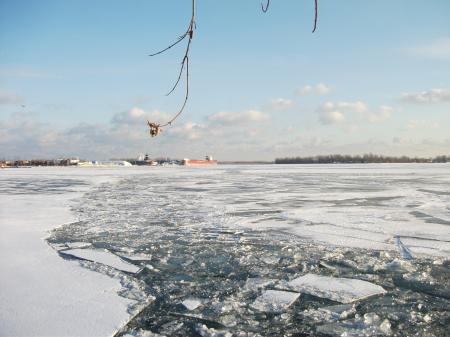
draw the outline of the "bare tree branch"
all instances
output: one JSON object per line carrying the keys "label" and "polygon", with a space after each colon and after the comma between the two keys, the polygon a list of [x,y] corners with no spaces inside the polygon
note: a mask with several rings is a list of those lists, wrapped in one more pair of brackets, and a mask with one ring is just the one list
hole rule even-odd
{"label": "bare tree branch", "polygon": [[268,9],[270,4],[270,0],[267,0],[266,6],[265,9],[263,3],[261,3],[261,8],[264,13],[266,13]]}
{"label": "bare tree branch", "polygon": [[[147,122],[150,129],[149,132],[152,137],[159,135],[162,130],[161,128],[172,124],[175,120],[183,111],[186,106],[189,96],[189,54],[190,48],[196,27],[195,16],[195,0],[192,0],[192,9],[191,18],[187,30],[176,41],[165,48],[148,56],[155,56],[163,53],[180,43],[187,38],[188,40],[185,52],[182,60],[177,79],[170,91],[166,94],[167,96],[173,93],[180,83],[184,71],[186,75],[185,79],[186,83],[185,90],[185,97],[182,105],[178,112],[167,122],[164,124],[160,124],[148,121]],[[312,32],[314,33],[317,27],[318,13],[318,0],[315,0],[315,11],[314,24]],[[266,6],[262,2],[260,7],[265,14],[268,10],[270,5],[270,0],[266,0]]]}
{"label": "bare tree branch", "polygon": [[169,125],[182,113],[187,103],[189,95],[189,53],[196,26],[195,17],[195,0],[192,0],[192,10],[190,22],[187,31],[182,35],[178,39],[178,40],[167,47],[155,53],[148,55],[151,56],[155,56],[161,54],[175,46],[179,43],[188,37],[188,41],[177,79],[175,83],[171,89],[166,95],[170,95],[177,87],[181,79],[184,70],[186,70],[186,81],[185,98],[181,107],[177,114],[174,117],[164,124],[160,124],[154,123],[148,121],[148,125],[150,128],[150,135],[153,137],[159,135],[162,127]]}

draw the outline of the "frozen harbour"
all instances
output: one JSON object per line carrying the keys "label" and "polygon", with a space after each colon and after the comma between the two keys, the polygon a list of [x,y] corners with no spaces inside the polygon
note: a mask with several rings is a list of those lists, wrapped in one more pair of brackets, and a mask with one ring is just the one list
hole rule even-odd
{"label": "frozen harbour", "polygon": [[382,165],[311,165],[219,166],[215,168],[125,168],[121,169],[63,168],[14,169],[0,171],[2,252],[0,295],[0,335],[23,336],[28,335],[109,336],[117,332],[117,336],[373,336],[377,335],[406,336],[416,333],[421,336],[444,336],[450,327],[450,164]]}

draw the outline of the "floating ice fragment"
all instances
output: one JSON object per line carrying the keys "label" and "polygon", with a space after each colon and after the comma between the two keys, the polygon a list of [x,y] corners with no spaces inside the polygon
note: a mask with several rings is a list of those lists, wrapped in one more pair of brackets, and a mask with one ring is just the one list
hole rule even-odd
{"label": "floating ice fragment", "polygon": [[134,273],[138,272],[140,269],[139,267],[124,261],[114,254],[107,250],[85,249],[70,249],[68,250],[60,251],[61,254],[67,255],[82,259],[107,265],[116,269],[127,272]]}
{"label": "floating ice fragment", "polygon": [[402,242],[399,236],[396,236],[395,239],[395,243],[399,250],[401,257],[407,260],[409,260],[413,259],[412,255],[410,251]]}
{"label": "floating ice fragment", "polygon": [[326,324],[317,327],[317,332],[331,336],[361,337],[382,336],[390,335],[392,333],[390,322],[386,319],[381,322],[379,316],[373,313],[364,314],[364,317],[358,317],[354,319]]}
{"label": "floating ice fragment", "polygon": [[137,330],[132,330],[127,333],[128,334],[123,335],[123,337],[165,337],[162,335],[153,333],[153,332],[146,330],[139,329]]}
{"label": "floating ice fragment", "polygon": [[297,300],[300,295],[299,293],[285,291],[275,290],[265,290],[263,294],[256,299],[250,306],[255,309],[260,311],[271,312],[280,312],[286,309],[290,306]]}
{"label": "floating ice fragment", "polygon": [[319,308],[319,310],[325,312],[329,313],[332,317],[336,317],[338,319],[342,319],[347,318],[348,315],[355,312],[355,308],[354,305],[350,304],[343,304],[339,305],[336,305]]}
{"label": "floating ice fragment", "polygon": [[324,307],[316,309],[310,309],[303,311],[302,315],[314,321],[323,323],[328,322],[334,322],[340,320],[347,319],[350,315],[354,314],[356,310],[354,305],[350,304],[339,304],[341,305],[336,305]]}
{"label": "floating ice fragment", "polygon": [[159,270],[152,265],[150,264],[146,264],[145,267],[149,270],[156,272],[159,272]]}
{"label": "floating ice fragment", "polygon": [[73,249],[78,248],[86,248],[91,246],[91,243],[87,242],[67,242],[64,244],[68,247]]}
{"label": "floating ice fragment", "polygon": [[343,303],[349,303],[375,295],[387,293],[382,287],[369,282],[355,279],[341,278],[337,278],[312,274],[307,274],[289,282],[288,285],[291,289],[319,297],[326,298]]}
{"label": "floating ice fragment", "polygon": [[128,259],[134,261],[150,261],[152,256],[149,254],[142,253],[138,253],[122,254],[121,252],[120,256]]}
{"label": "floating ice fragment", "polygon": [[277,281],[273,279],[255,278],[248,278],[245,283],[244,288],[245,290],[254,291],[258,290],[258,289],[266,287],[270,285],[272,285]]}
{"label": "floating ice fragment", "polygon": [[194,310],[200,306],[202,305],[202,301],[200,299],[196,298],[186,298],[182,303],[183,306],[190,311]]}

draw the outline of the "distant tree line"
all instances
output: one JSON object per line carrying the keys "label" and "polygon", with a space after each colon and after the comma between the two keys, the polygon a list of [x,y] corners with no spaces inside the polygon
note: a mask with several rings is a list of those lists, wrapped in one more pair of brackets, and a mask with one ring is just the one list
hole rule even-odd
{"label": "distant tree line", "polygon": [[402,156],[386,156],[373,154],[355,155],[349,155],[333,154],[331,155],[324,155],[304,157],[295,157],[277,158],[275,161],[276,164],[321,164],[344,163],[428,163],[432,162],[437,163],[441,163],[450,162],[450,156],[443,155],[432,158],[425,158]]}

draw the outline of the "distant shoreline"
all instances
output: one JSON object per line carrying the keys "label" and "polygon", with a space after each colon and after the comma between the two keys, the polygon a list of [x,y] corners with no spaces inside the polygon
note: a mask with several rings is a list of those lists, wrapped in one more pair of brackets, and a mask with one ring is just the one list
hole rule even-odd
{"label": "distant shoreline", "polygon": [[445,163],[450,162],[450,156],[446,155],[442,155],[431,158],[426,158],[402,156],[387,156],[371,154],[359,155],[347,155],[334,154],[330,155],[324,155],[304,157],[288,157],[275,159],[275,164],[363,164],[384,163],[388,164],[397,163]]}
{"label": "distant shoreline", "polygon": [[[401,163],[450,163],[450,155],[441,155],[429,158],[401,156],[388,156],[372,154],[356,155],[350,155],[332,154],[330,155],[323,155],[303,157],[298,156],[294,157],[277,158],[273,161],[263,160],[240,160],[218,161],[217,164],[222,165],[262,165],[285,164],[367,164],[382,163],[386,164]],[[42,159],[20,160],[0,160],[0,168],[23,168],[52,166],[71,167],[75,166],[82,167],[107,167],[130,166],[171,166],[182,165],[182,161],[167,158],[142,161],[130,159],[118,159],[105,162],[94,162],[77,159],[50,160]]]}

